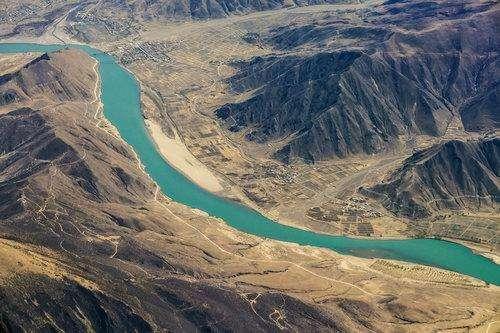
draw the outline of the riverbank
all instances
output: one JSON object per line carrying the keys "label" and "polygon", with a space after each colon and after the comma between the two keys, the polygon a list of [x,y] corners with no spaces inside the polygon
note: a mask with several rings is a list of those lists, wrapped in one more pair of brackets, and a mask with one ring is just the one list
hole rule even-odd
{"label": "riverbank", "polygon": [[224,189],[220,182],[207,167],[194,157],[178,137],[174,139],[167,137],[163,132],[160,125],[150,120],[145,119],[145,123],[149,134],[157,149],[165,160],[172,166],[196,184],[206,190],[216,194]]}
{"label": "riverbank", "polygon": [[495,264],[500,265],[500,257],[496,252],[492,252],[492,251],[491,247],[486,246],[482,244],[475,243],[467,241],[454,239],[445,238],[445,240],[458,243],[469,248],[475,253],[479,255],[483,256],[492,260]]}

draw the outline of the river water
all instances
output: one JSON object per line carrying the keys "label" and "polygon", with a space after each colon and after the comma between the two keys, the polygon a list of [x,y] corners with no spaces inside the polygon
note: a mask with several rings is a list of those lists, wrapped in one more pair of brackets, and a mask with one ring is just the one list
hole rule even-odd
{"label": "river water", "polygon": [[[372,257],[394,259],[442,268],[478,278],[491,284],[500,285],[500,265],[495,264],[492,260],[476,254],[466,247],[456,243],[434,239],[407,239],[401,240],[379,239],[362,239],[320,234],[280,224],[265,217],[259,213],[239,204],[219,197],[200,188],[168,164],[161,156],[148,134],[141,114],[139,85],[133,76],[116,62],[112,56],[86,46],[73,45],[100,61],[99,72],[101,80],[102,99],[105,117],[117,128],[122,138],[134,149],[149,175],[160,187],[163,193],[175,201],[206,212],[212,216],[219,217],[231,226],[241,231],[266,238],[331,249],[337,252],[362,257]],[[24,43],[2,43],[0,47],[0,53],[41,52],[49,52],[64,48],[64,45],[44,45]]]}

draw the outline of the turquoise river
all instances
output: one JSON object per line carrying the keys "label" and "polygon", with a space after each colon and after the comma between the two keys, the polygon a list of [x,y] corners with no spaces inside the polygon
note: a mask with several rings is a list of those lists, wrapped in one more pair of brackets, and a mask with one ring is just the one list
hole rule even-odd
{"label": "turquoise river", "polygon": [[[500,265],[495,264],[492,260],[476,254],[466,247],[456,243],[435,239],[404,239],[400,240],[382,239],[362,239],[320,234],[280,224],[269,219],[255,211],[233,202],[223,199],[200,188],[168,164],[162,157],[151,140],[145,127],[140,108],[140,92],[138,83],[132,75],[118,64],[112,56],[86,46],[70,45],[85,51],[100,62],[99,70],[101,81],[102,99],[105,117],[117,128],[122,138],[135,150],[149,175],[154,179],[164,193],[177,202],[202,210],[213,216],[219,217],[231,226],[241,231],[266,238],[331,249],[340,253],[363,257],[375,257],[393,259],[439,267],[474,277],[495,285],[500,285]],[[0,53],[41,52],[51,52],[67,46],[61,45],[44,45],[24,43],[2,43],[0,47]]]}

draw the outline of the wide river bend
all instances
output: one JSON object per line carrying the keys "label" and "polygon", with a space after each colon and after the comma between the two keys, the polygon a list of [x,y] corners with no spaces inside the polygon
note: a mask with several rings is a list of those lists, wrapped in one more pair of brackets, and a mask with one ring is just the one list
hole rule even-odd
{"label": "wide river bend", "polygon": [[[105,116],[117,129],[122,137],[135,151],[148,173],[166,195],[175,201],[204,211],[211,215],[222,219],[231,226],[244,232],[266,238],[331,249],[337,252],[355,256],[394,259],[442,268],[468,275],[495,285],[500,285],[500,265],[495,264],[492,260],[476,254],[468,248],[457,243],[434,239],[405,239],[401,240],[383,239],[362,239],[320,234],[284,225],[271,220],[257,212],[242,205],[219,197],[200,188],[171,166],[163,159],[147,132],[141,112],[139,85],[133,75],[119,65],[112,56],[87,46],[71,45],[84,51],[99,61],[99,71],[101,82],[101,90]],[[2,43],[0,47],[0,53],[43,52],[49,52],[64,48],[66,45],[44,45],[25,43]]]}

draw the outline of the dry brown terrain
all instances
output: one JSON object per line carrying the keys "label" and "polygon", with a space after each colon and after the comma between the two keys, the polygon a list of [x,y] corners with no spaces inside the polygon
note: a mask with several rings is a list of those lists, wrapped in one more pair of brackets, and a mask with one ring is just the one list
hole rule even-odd
{"label": "dry brown terrain", "polygon": [[[0,290],[7,302],[0,306],[2,328],[54,328],[67,330],[124,328],[155,331],[202,328],[228,328],[261,331],[273,330],[394,331],[466,330],[475,327],[488,327],[498,310],[498,288],[458,274],[426,267],[382,260],[370,260],[338,255],[330,251],[265,240],[238,232],[222,222],[171,201],[163,196],[139,166],[132,152],[99,114],[97,79],[94,61],[78,51],[63,51],[43,56],[2,56],[3,74],[17,72],[17,81],[9,80],[0,87],[0,92],[15,91],[20,98],[2,107],[0,113],[4,138],[9,137],[1,158],[2,191],[17,199],[3,203],[0,230],[1,273]],[[28,131],[24,139],[20,130],[7,137],[5,130],[24,127]],[[57,85],[49,76],[59,72]],[[95,307],[105,309],[101,315],[94,311]],[[26,310],[32,311],[28,318],[21,314]],[[27,87],[21,91],[18,82]],[[36,86],[36,79],[44,83]]]}

